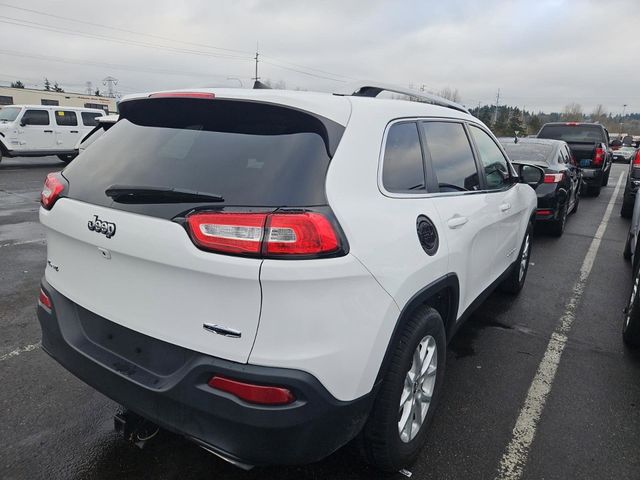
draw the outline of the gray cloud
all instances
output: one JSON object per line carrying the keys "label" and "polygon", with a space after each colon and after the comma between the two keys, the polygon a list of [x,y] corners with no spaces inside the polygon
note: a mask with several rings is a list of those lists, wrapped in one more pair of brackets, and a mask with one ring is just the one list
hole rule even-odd
{"label": "gray cloud", "polygon": [[[424,85],[435,91],[447,86],[459,89],[465,104],[492,103],[497,89],[501,89],[502,101],[534,110],[560,110],[567,102],[580,102],[587,111],[600,102],[611,112],[619,112],[625,102],[629,111],[640,111],[640,94],[637,87],[638,68],[634,56],[640,44],[636,30],[640,17],[636,1],[537,0],[521,1],[344,1],[243,0],[216,2],[201,0],[178,2],[165,0],[141,2],[113,0],[108,3],[34,0],[29,2],[6,1],[11,5],[187,42],[182,43],[117,31],[0,6],[0,82],[21,79],[29,85],[42,84],[44,75],[71,90],[81,91],[88,80],[101,87],[100,80],[110,74],[118,78],[120,92],[207,85],[238,84],[226,77],[239,77],[247,86],[253,73],[252,56],[258,41],[264,62],[260,64],[260,75],[273,81],[284,80],[288,86],[329,91],[341,84],[337,80],[364,78],[403,84]],[[232,50],[213,49],[195,44],[210,45]]]}

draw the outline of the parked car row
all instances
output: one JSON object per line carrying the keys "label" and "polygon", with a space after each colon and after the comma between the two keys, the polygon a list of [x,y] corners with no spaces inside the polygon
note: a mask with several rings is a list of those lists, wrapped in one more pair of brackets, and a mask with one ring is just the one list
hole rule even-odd
{"label": "parked car row", "polygon": [[[237,466],[308,463],[322,459],[355,438],[368,462],[383,471],[397,471],[417,459],[443,388],[447,345],[457,330],[495,288],[516,296],[526,283],[535,222],[546,222],[554,235],[562,236],[568,215],[578,209],[582,189],[596,196],[608,181],[612,158],[606,132],[600,125],[580,123],[546,124],[536,139],[498,139],[462,106],[429,94],[368,82],[334,94],[232,89],[162,92],[125,97],[119,105],[120,117],[104,117],[78,145],[79,156],[61,172],[48,174],[41,196],[40,220],[47,234],[47,264],[37,303],[43,349],[73,374],[125,407],[116,424],[136,438],[148,438],[150,426],[172,430]],[[422,99],[421,103],[375,98],[384,91]]]}
{"label": "parked car row", "polygon": [[[516,295],[526,282],[537,210],[535,188],[543,183],[546,172],[532,161],[513,165],[489,129],[460,105],[422,92],[408,92],[429,104],[376,98],[379,92],[407,93],[403,89],[366,83],[338,95],[239,89],[167,92],[130,96],[119,103],[120,119],[86,138],[79,156],[62,171],[48,175],[42,192],[40,218],[47,235],[47,261],[38,304],[43,349],[76,376],[126,407],[117,424],[134,432],[141,420],[177,432],[238,466],[315,462],[357,437],[367,460],[381,470],[394,471],[412,462],[420,451],[442,390],[447,344],[463,322],[494,288]],[[576,194],[567,194],[566,204],[575,207]]]}

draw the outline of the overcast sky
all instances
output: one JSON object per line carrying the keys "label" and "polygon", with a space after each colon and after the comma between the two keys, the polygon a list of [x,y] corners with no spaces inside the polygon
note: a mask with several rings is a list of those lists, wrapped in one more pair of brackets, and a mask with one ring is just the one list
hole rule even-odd
{"label": "overcast sky", "polygon": [[598,1],[576,0],[383,1],[379,0],[243,0],[223,1],[201,0],[108,1],[74,0],[0,0],[0,84],[20,79],[27,85],[42,88],[44,76],[61,84],[67,91],[84,91],[87,80],[104,91],[102,79],[110,75],[118,79],[117,90],[123,94],[166,88],[250,84],[254,69],[253,56],[259,41],[261,78],[285,82],[287,87],[331,91],[355,79],[368,79],[426,88],[433,91],[448,87],[458,89],[465,105],[493,104],[499,87],[502,104],[524,106],[529,110],[560,111],[568,102],[579,102],[587,113],[599,102],[610,112],[620,113],[625,103],[628,111],[640,111],[640,10],[637,0]]}

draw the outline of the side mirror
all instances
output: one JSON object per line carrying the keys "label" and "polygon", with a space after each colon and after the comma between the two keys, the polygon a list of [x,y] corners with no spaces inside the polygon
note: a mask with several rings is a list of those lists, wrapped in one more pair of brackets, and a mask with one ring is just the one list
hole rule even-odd
{"label": "side mirror", "polygon": [[20,122],[20,126],[24,127],[25,126],[30,125],[30,119],[27,117],[23,117],[21,121]]}
{"label": "side mirror", "polygon": [[545,173],[543,169],[537,166],[528,164],[520,164],[514,163],[513,165],[517,171],[520,183],[525,183],[529,185],[534,189],[538,186],[544,181]]}

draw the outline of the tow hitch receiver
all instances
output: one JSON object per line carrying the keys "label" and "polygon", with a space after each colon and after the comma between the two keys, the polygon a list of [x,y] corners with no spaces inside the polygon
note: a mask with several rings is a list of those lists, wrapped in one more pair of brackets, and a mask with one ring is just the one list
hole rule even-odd
{"label": "tow hitch receiver", "polygon": [[159,433],[159,426],[128,410],[124,410],[115,414],[114,419],[114,427],[116,431],[123,434],[124,438],[136,445],[140,449],[144,448],[145,444]]}

